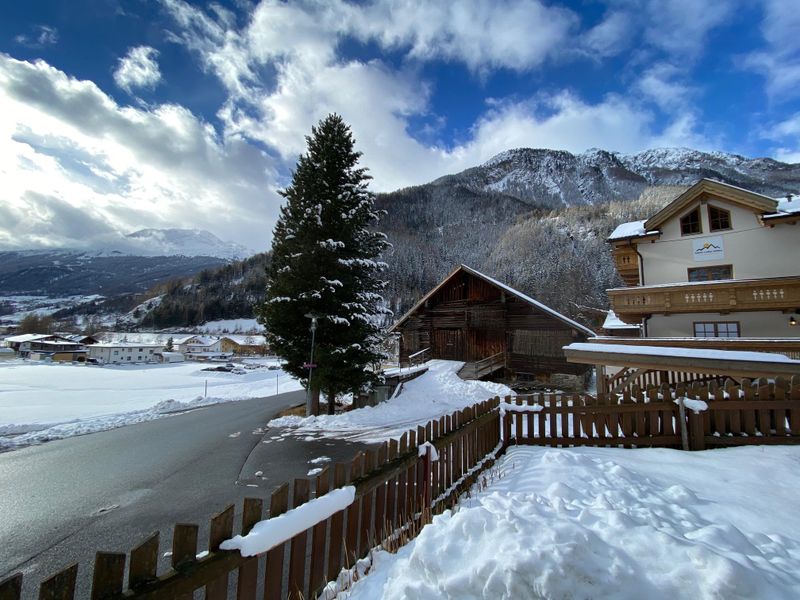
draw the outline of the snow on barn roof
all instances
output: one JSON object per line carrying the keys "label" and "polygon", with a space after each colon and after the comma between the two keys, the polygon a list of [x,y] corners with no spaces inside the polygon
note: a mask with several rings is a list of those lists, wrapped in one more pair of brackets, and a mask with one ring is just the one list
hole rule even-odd
{"label": "snow on barn roof", "polygon": [[436,292],[459,271],[464,271],[475,276],[480,278],[525,302],[534,306],[538,309],[577,330],[591,337],[595,336],[595,332],[588,328],[530,297],[468,266],[461,264],[430,291],[426,294],[404,315],[389,329],[390,332],[394,330],[414,313],[429,298]]}

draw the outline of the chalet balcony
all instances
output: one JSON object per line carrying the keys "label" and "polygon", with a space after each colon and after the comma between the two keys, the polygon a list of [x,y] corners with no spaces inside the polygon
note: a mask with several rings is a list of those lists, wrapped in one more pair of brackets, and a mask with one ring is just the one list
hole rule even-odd
{"label": "chalet balcony", "polygon": [[655,285],[611,289],[607,291],[613,310],[620,319],[631,324],[638,324],[644,317],[656,314],[665,315],[687,313],[707,312],[724,314],[745,311],[772,311],[776,310],[792,312],[800,307],[800,276],[742,280],[729,280]]}

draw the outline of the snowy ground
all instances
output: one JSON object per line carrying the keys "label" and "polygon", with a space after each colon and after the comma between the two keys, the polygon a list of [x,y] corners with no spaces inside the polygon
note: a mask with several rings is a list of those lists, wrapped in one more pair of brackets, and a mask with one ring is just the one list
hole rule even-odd
{"label": "snowy ground", "polygon": [[[0,450],[103,430],[158,418],[187,408],[264,396],[302,389],[297,380],[280,370],[267,370],[265,360],[249,359],[244,362],[259,366],[241,374],[203,371],[202,369],[216,364],[190,362],[165,365],[83,366],[17,360],[0,364]],[[207,380],[208,394],[204,397]]]}
{"label": "snowy ground", "polygon": [[522,598],[647,600],[704,599],[787,599],[800,597],[800,513],[794,509],[800,485],[800,447],[758,446],[691,453],[667,449],[632,450],[599,448],[550,449],[527,447],[512,448],[489,473],[489,486],[464,499],[458,512],[439,515],[415,539],[396,554],[376,552],[372,571],[343,596],[352,600],[457,598],[510,599]]}
{"label": "snowy ground", "polygon": [[295,434],[339,438],[369,443],[378,442],[401,435],[407,431],[432,420],[495,396],[503,396],[514,393],[505,385],[478,381],[464,381],[457,376],[458,370],[463,366],[462,362],[438,360],[433,360],[427,363],[429,370],[423,375],[405,384],[400,395],[374,407],[367,407],[332,416],[328,415],[313,417],[284,417],[273,420],[268,424],[273,427],[285,426],[294,428]]}

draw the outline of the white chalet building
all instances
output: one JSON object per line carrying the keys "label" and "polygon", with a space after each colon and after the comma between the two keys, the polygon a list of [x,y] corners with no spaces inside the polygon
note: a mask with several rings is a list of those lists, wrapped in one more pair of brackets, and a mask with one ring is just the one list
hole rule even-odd
{"label": "white chalet building", "polygon": [[625,323],[641,325],[644,338],[753,338],[774,340],[800,338],[800,230],[800,198],[773,198],[712,180],[702,179],[649,219],[620,225],[609,238],[616,266],[627,287],[607,290],[614,313]]}

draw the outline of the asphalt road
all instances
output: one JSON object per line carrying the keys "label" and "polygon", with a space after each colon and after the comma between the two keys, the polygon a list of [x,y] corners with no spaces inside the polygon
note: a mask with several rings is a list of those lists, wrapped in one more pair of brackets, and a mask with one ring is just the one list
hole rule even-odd
{"label": "asphalt road", "polygon": [[161,530],[161,555],[169,549],[172,526],[178,522],[200,524],[201,547],[206,539],[209,517],[236,501],[238,516],[242,497],[263,497],[267,507],[270,492],[279,484],[307,474],[310,459],[324,455],[335,461],[349,461],[363,445],[333,440],[302,441],[277,430],[266,430],[266,422],[285,407],[302,402],[304,392],[293,392],[267,398],[221,404],[153,421],[0,454],[0,579],[17,572],[24,572],[26,596],[30,597],[42,579],[69,565],[79,561],[79,597],[88,597],[87,585],[88,567],[93,563],[95,551],[127,552],[155,531]]}

